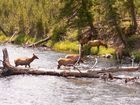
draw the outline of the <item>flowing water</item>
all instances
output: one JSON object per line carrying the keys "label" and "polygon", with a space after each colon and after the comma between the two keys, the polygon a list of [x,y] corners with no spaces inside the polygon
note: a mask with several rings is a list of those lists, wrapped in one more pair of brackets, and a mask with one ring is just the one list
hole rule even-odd
{"label": "flowing water", "polygon": [[[137,83],[131,83],[125,84],[124,81],[120,80],[116,80],[105,82],[102,80],[98,79],[76,78],[67,79],[62,77],[48,76],[37,76],[27,75],[29,76],[23,75],[19,75],[17,76],[11,76],[3,78],[0,78],[0,105],[140,105],[140,84],[136,82]],[[39,58],[39,59],[31,63],[31,67],[36,68],[44,68],[52,70],[55,70],[57,66],[57,58],[62,57],[66,54],[52,51],[42,51],[42,49],[37,49],[23,48],[19,46],[9,45],[3,45],[5,46],[0,46],[0,59],[2,59],[2,49],[7,47],[11,64],[14,65],[14,59],[18,57],[31,57],[34,52]],[[99,67],[111,66],[110,61],[104,61],[104,63],[102,62],[96,65]],[[133,75],[139,75],[139,73],[126,73],[124,74]],[[83,65],[84,68],[87,65]]]}

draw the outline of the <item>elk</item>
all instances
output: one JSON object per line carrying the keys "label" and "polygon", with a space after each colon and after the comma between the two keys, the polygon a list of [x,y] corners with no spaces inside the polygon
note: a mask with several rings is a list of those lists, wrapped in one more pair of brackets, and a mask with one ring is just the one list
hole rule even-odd
{"label": "elk", "polygon": [[130,60],[130,56],[129,51],[127,51],[124,45],[122,45],[118,46],[115,50],[115,57],[117,61],[117,63],[122,63],[122,60],[125,58],[123,57],[128,57]]}
{"label": "elk", "polygon": [[100,40],[92,40],[88,41],[87,45],[91,46],[92,47],[97,47],[97,48],[99,52],[99,47],[101,46],[105,46],[103,47],[108,48],[108,46],[104,41]]}
{"label": "elk", "polygon": [[118,63],[121,63],[121,61],[123,57],[123,51],[124,47],[120,46],[116,48],[115,51],[115,56]]}
{"label": "elk", "polygon": [[101,79],[104,79],[102,80],[107,81],[108,79],[113,80],[114,78],[112,74],[110,73],[103,73],[105,74],[101,75]]}
{"label": "elk", "polygon": [[125,83],[130,82],[128,81],[133,81],[133,82],[139,78],[140,77],[130,77],[132,78],[127,78],[125,79]]}
{"label": "elk", "polygon": [[14,61],[16,67],[20,65],[25,65],[26,68],[28,64],[28,67],[30,67],[30,63],[34,61],[35,59],[39,59],[34,53],[33,56],[30,58],[18,58],[15,60]]}
{"label": "elk", "polygon": [[[78,60],[76,60],[69,58],[59,58],[58,60],[58,64],[57,69],[59,69],[62,65],[65,66],[74,66],[77,61]],[[75,68],[79,71],[80,75],[81,77],[81,71],[77,68]],[[66,75],[66,71],[64,71],[65,76]]]}
{"label": "elk", "polygon": [[77,61],[77,63],[81,63],[79,62],[83,63],[83,61],[79,55],[80,54],[68,54],[64,57],[67,58]]}
{"label": "elk", "polygon": [[74,64],[78,61],[70,58],[60,58],[57,60],[58,64],[57,69],[59,69],[62,65],[65,66],[74,66]]}

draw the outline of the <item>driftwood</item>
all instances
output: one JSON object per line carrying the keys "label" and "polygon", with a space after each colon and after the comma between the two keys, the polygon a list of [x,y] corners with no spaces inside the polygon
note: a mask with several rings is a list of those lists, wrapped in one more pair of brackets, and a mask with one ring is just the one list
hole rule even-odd
{"label": "driftwood", "polygon": [[79,77],[94,78],[98,78],[101,76],[98,74],[103,73],[108,73],[106,72],[111,73],[116,72],[120,71],[118,72],[126,71],[130,72],[130,71],[134,72],[132,71],[137,71],[140,69],[137,67],[131,67],[127,68],[129,67],[123,68],[110,68],[101,70],[97,70],[95,69],[91,71],[86,70],[82,70],[80,74],[77,70],[68,71],[64,70],[54,70],[56,71],[40,69],[38,70],[39,69],[27,68],[15,67],[10,64],[9,59],[8,53],[6,48],[5,48],[1,51],[3,51],[3,62],[2,60],[3,64],[2,71],[0,72],[1,76],[19,75],[25,74],[30,75],[45,75],[60,76],[64,76],[62,77],[69,76]]}
{"label": "driftwood", "polygon": [[27,46],[28,47],[35,47],[45,42],[46,42],[52,38],[49,36],[48,37],[44,39],[39,41]]}
{"label": "driftwood", "polygon": [[5,42],[10,43],[11,43],[14,36],[15,37],[18,33],[18,31],[15,31],[11,37],[10,37],[8,41]]}

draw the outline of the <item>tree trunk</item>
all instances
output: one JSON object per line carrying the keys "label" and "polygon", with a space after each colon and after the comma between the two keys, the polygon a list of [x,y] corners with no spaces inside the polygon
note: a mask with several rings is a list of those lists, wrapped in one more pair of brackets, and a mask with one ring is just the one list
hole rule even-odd
{"label": "tree trunk", "polygon": [[46,42],[52,38],[49,36],[48,37],[39,41],[27,46],[28,47],[32,47],[37,46],[45,42]]}
{"label": "tree trunk", "polygon": [[130,8],[130,12],[132,20],[133,32],[133,34],[135,34],[137,27],[136,13],[135,10],[134,0],[128,0],[128,1]]}

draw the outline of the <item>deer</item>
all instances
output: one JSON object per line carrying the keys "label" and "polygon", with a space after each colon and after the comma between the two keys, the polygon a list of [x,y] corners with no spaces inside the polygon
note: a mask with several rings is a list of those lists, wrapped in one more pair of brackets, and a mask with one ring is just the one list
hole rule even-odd
{"label": "deer", "polygon": [[132,81],[134,82],[136,80],[140,78],[138,77],[130,77],[132,78],[127,78],[125,79],[125,83]]}
{"label": "deer", "polygon": [[115,53],[116,59],[118,63],[121,63],[121,61],[123,57],[124,47],[122,46],[120,46],[115,49]]}
{"label": "deer", "polygon": [[68,54],[64,57],[67,58],[78,61],[77,63],[79,64],[80,62],[83,63],[83,61],[79,55],[80,54]]}
{"label": "deer", "polygon": [[59,68],[63,65],[64,66],[74,66],[74,65],[77,61],[77,60],[69,58],[60,58],[57,60],[58,64],[57,69],[61,69]]}
{"label": "deer", "polygon": [[87,45],[91,47],[97,47],[97,52],[99,52],[99,50],[100,46],[104,46],[107,50],[108,46],[103,40],[91,40],[89,41],[88,41]]}
{"label": "deer", "polygon": [[25,65],[26,68],[27,66],[30,67],[30,63],[34,61],[35,59],[39,59],[34,53],[33,56],[30,58],[18,58],[15,60],[14,61],[16,67],[20,65]]}
{"label": "deer", "polygon": [[102,80],[107,81],[108,79],[113,80],[114,78],[112,74],[110,73],[103,73],[105,74],[101,75],[101,79],[104,79]]}
{"label": "deer", "polygon": [[[77,61],[78,60],[76,60],[69,58],[59,58],[58,60],[58,64],[57,69],[61,69],[59,68],[63,65],[64,66],[73,66],[75,68],[74,66]],[[76,68],[80,74],[78,75],[81,76],[81,71],[77,68]],[[66,77],[66,71],[64,69],[64,74]]]}
{"label": "deer", "polygon": [[108,45],[102,40],[90,40],[90,42],[89,40],[87,44],[92,47],[97,47],[99,49],[100,46],[105,46],[103,47],[108,48]]}

